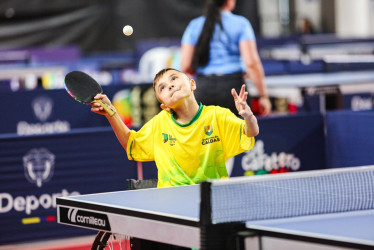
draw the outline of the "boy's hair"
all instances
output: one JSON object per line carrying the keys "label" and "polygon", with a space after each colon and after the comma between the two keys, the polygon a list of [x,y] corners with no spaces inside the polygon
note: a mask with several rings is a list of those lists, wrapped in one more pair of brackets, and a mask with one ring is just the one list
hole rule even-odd
{"label": "boy's hair", "polygon": [[157,81],[167,72],[171,70],[177,71],[181,73],[185,74],[185,73],[179,70],[172,68],[165,68],[161,70],[155,75],[153,82],[153,87],[155,87]]}

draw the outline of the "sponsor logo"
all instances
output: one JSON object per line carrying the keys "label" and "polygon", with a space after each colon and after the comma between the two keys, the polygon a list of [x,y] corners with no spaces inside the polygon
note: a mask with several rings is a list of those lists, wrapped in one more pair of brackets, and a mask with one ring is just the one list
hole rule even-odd
{"label": "sponsor logo", "polygon": [[28,195],[24,197],[22,196],[13,197],[10,193],[0,193],[0,213],[7,213],[12,211],[12,209],[18,212],[24,212],[29,215],[34,211],[41,207],[45,209],[56,208],[56,198],[59,197],[73,195],[79,195],[79,192],[74,191],[70,193],[64,188],[61,193],[56,193],[50,194],[46,193],[42,194],[38,197],[34,195]]}
{"label": "sponsor logo", "polygon": [[35,115],[40,121],[44,122],[48,119],[52,112],[53,104],[53,102],[51,98],[42,96],[34,99],[31,104]]}
{"label": "sponsor logo", "polygon": [[311,95],[331,94],[336,94],[340,92],[340,88],[337,86],[320,86],[316,87],[309,87],[305,89],[306,94]]}
{"label": "sponsor logo", "polygon": [[211,125],[207,125],[209,126],[204,126],[204,130],[206,135],[209,136],[213,133],[213,126]]}
{"label": "sponsor logo", "polygon": [[166,143],[168,140],[168,136],[169,138],[168,134],[162,133],[163,138],[163,142]]}
{"label": "sponsor logo", "polygon": [[60,218],[60,222],[65,223],[82,226],[98,229],[110,231],[111,229],[107,215],[95,212],[91,212],[83,210],[80,210],[76,208],[71,208],[59,207]]}
{"label": "sponsor logo", "polygon": [[53,122],[39,123],[30,123],[23,121],[18,122],[17,127],[17,134],[20,135],[29,135],[46,134],[59,133],[66,132],[70,130],[70,124],[66,121],[62,121],[58,120]]}
{"label": "sponsor logo", "polygon": [[212,136],[214,137],[203,138],[202,141],[202,145],[206,145],[212,143],[221,141],[219,140],[221,139],[217,136]]}
{"label": "sponsor logo", "polygon": [[[206,145],[212,143],[221,141],[219,140],[221,139],[217,136],[212,136],[213,137],[203,138],[202,141],[202,145]],[[204,131],[207,136],[211,136],[212,135],[213,131],[213,125],[209,124],[211,125],[205,126],[204,127]]]}
{"label": "sponsor logo", "polygon": [[[55,193],[29,194],[14,196],[10,193],[6,192],[0,193],[0,214],[4,214],[18,212],[23,212],[28,217],[20,219],[23,225],[35,224],[49,222],[56,222],[55,212],[53,215],[39,216],[35,217],[30,214],[35,213],[40,214],[40,210],[44,209],[47,210],[56,208],[56,198],[59,197],[74,195],[80,195],[80,193],[76,191],[70,192],[64,188],[62,191]],[[54,166],[55,155],[43,147],[39,149],[32,149],[23,157],[24,167],[24,173],[27,180],[40,188],[44,182],[48,181],[52,178]]]}
{"label": "sponsor logo", "polygon": [[249,175],[272,174],[285,172],[296,171],[301,167],[300,159],[293,154],[288,154],[284,152],[277,153],[273,152],[270,156],[264,152],[264,141],[258,140],[252,150],[246,152],[242,159],[242,167],[245,172],[244,175]]}
{"label": "sponsor logo", "polygon": [[355,111],[364,110],[369,110],[373,108],[373,104],[371,98],[371,97],[366,98],[359,96],[353,96],[351,100],[351,109]]}
{"label": "sponsor logo", "polygon": [[28,152],[23,158],[24,169],[24,173],[27,180],[31,183],[36,184],[39,188],[42,186],[43,182],[47,182],[51,179],[53,175],[55,155],[51,153],[51,152],[44,148],[38,149],[33,149]]}
{"label": "sponsor logo", "polygon": [[70,208],[68,212],[68,218],[71,222],[76,223],[76,215],[78,211],[78,209],[74,209]]}
{"label": "sponsor logo", "polygon": [[58,120],[51,122],[46,122],[51,115],[53,110],[53,102],[51,98],[43,96],[39,96],[34,99],[31,104],[35,117],[41,122],[35,123],[29,123],[25,121],[19,121],[17,124],[17,134],[20,135],[48,134],[66,132],[70,130],[70,123],[66,121],[62,121]]}
{"label": "sponsor logo", "polygon": [[176,138],[175,138],[171,135],[164,133],[162,133],[163,141],[163,143],[165,143],[169,141],[169,143],[171,146],[175,145],[176,141]]}

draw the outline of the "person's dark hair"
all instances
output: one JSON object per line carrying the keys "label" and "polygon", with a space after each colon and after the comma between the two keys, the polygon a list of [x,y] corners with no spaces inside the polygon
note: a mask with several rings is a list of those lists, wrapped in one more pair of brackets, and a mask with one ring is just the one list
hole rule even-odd
{"label": "person's dark hair", "polygon": [[204,15],[206,19],[200,35],[194,52],[191,70],[191,73],[195,73],[197,68],[200,66],[203,66],[207,64],[209,60],[210,45],[210,41],[213,35],[215,24],[218,23],[223,30],[223,25],[222,25],[220,9],[223,7],[227,0],[207,0],[205,7]]}
{"label": "person's dark hair", "polygon": [[184,72],[182,72],[176,69],[172,68],[165,68],[161,70],[155,75],[153,82],[153,87],[155,87],[156,82],[167,72],[171,70],[177,71],[184,74]]}

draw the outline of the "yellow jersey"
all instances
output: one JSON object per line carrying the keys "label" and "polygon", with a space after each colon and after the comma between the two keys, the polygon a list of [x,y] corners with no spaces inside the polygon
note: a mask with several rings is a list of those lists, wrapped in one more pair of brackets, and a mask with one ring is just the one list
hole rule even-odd
{"label": "yellow jersey", "polygon": [[195,184],[207,179],[228,178],[225,162],[229,158],[249,150],[253,148],[255,142],[254,137],[247,137],[244,133],[244,129],[245,121],[237,117],[228,109],[217,106],[205,106],[200,103],[199,110],[190,122],[186,124],[180,124],[174,119],[173,115],[163,110],[149,121],[138,131],[131,130],[127,146],[127,155],[130,160],[141,161],[155,161],[158,169],[158,187],[173,186]]}

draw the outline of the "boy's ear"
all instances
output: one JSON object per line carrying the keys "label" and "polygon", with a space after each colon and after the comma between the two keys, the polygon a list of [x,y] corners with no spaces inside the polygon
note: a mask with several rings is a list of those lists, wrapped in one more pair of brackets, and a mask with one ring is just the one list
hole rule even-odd
{"label": "boy's ear", "polygon": [[171,113],[171,109],[165,105],[166,104],[161,103],[160,107],[164,110],[168,112],[169,113]]}
{"label": "boy's ear", "polygon": [[191,79],[190,78],[191,90],[196,90],[196,84],[195,80]]}

